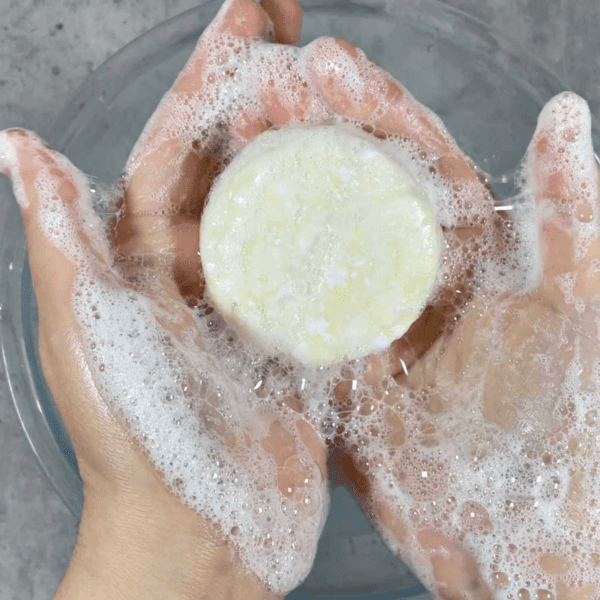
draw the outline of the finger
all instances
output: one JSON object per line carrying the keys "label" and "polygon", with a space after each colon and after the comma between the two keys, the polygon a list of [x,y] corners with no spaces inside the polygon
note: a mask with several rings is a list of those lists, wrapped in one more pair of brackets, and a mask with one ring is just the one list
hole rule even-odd
{"label": "finger", "polygon": [[599,221],[598,192],[598,173],[593,149],[591,131],[591,115],[586,101],[571,92],[564,92],[550,100],[539,115],[537,127],[523,162],[526,189],[536,202],[541,234],[541,247],[545,278],[552,278],[558,274],[572,271],[594,237]]}
{"label": "finger", "polygon": [[[575,296],[586,303],[593,303],[600,295],[600,273],[597,267],[600,256],[600,237],[596,237],[589,245],[586,252],[578,263],[573,291]],[[600,190],[600,166],[598,170],[597,189]]]}
{"label": "finger", "polygon": [[143,161],[133,174],[125,191],[119,217],[115,224],[113,235],[113,247],[118,265],[126,277],[135,278],[141,269],[159,275],[164,282],[171,278],[176,282],[181,296],[191,303],[202,297],[203,289],[198,252],[200,214],[212,179],[215,175],[214,163],[218,156],[209,154],[199,155],[193,151],[180,161],[179,140],[171,139]]}
{"label": "finger", "polygon": [[221,9],[211,24],[207,29],[206,36],[208,37],[226,34],[232,35],[236,37],[247,38],[266,36],[271,24],[267,14],[256,0],[226,0]]}
{"label": "finger", "polygon": [[419,103],[390,75],[367,59],[360,49],[343,39],[321,38],[313,43],[312,77],[320,93],[336,113],[367,125],[368,130],[382,138],[387,132],[416,144],[421,150],[437,160],[439,172],[453,180],[480,182],[481,177],[472,163],[463,153],[447,131],[441,120],[432,112]]}
{"label": "finger", "polygon": [[160,136],[162,130],[169,125],[174,113],[173,99],[179,96],[191,97],[201,93],[207,85],[206,64],[209,57],[214,58],[218,45],[216,41],[220,36],[227,35],[243,39],[264,38],[268,36],[273,26],[265,10],[254,0],[226,0],[212,22],[202,34],[192,54],[171,88],[164,97],[146,126],[128,163],[137,163],[133,158],[147,155],[146,147],[155,148],[155,139]]}
{"label": "finger", "polygon": [[42,325],[48,320],[55,326],[57,319],[70,318],[70,300],[76,271],[86,265],[92,253],[101,261],[106,259],[107,248],[102,242],[102,225],[92,210],[87,178],[62,155],[49,147],[34,133],[19,129],[13,129],[0,132],[0,169],[11,178],[24,222],[27,241],[29,261]]}
{"label": "finger", "polygon": [[[430,166],[430,171],[440,173],[452,187],[452,202],[461,207],[463,212],[471,217],[484,217],[487,223],[497,222],[499,218],[493,208],[493,194],[483,175],[457,145],[437,116],[415,100],[407,91],[386,72],[369,61],[361,50],[343,39],[321,38],[313,43],[310,65],[311,75],[318,91],[333,111],[363,126],[364,130],[382,138],[392,135],[410,143]],[[403,338],[395,341],[389,351],[382,356],[372,357],[378,364],[375,371],[384,378],[402,376],[416,359],[422,357],[447,328],[449,318],[455,315],[458,307],[466,302],[471,278],[466,260],[459,260],[436,304],[428,307]],[[446,228],[444,235],[447,246],[460,253],[466,250],[467,240],[480,235],[481,231],[474,227]]]}
{"label": "finger", "polygon": [[[202,142],[184,140],[176,115],[181,109],[181,99],[211,95],[205,89],[216,84],[210,83],[205,67],[220,51],[214,40],[224,35],[245,39],[269,38],[274,26],[276,35],[282,40],[294,41],[300,34],[302,12],[295,0],[284,0],[268,3],[267,7],[273,16],[275,26],[265,10],[254,0],[227,0],[202,36],[191,58],[147,125],[131,156],[126,169],[120,215],[114,231],[114,250],[124,271],[135,277],[137,264],[154,265],[163,272],[161,276],[171,275],[188,304],[194,304],[204,295],[200,261],[197,252],[199,245],[199,221],[205,199],[212,181],[222,167],[223,139]],[[260,122],[252,115],[241,115],[240,136],[245,139],[249,132],[256,134],[268,128],[268,124]],[[156,260],[157,254],[161,257],[159,265]]]}
{"label": "finger", "polygon": [[[272,26],[268,16],[261,6],[253,0],[226,0],[212,22],[203,33],[198,42],[194,51],[171,88],[165,95],[144,129],[129,159],[126,171],[128,178],[133,178],[139,167],[149,162],[150,166],[140,179],[147,179],[148,171],[152,171],[153,201],[157,199],[165,187],[173,184],[173,175],[185,160],[189,159],[189,150],[175,134],[179,128],[175,124],[179,97],[192,97],[202,93],[208,84],[206,74],[206,63],[209,55],[215,55],[215,41],[219,36],[226,35],[247,39],[266,36]],[[152,202],[143,207],[153,211]],[[137,181],[131,181],[134,191],[137,186]],[[137,200],[138,194],[133,193],[132,197]]]}
{"label": "finger", "polygon": [[[195,94],[202,90],[206,83],[203,74],[207,55],[209,50],[214,50],[215,43],[220,36],[227,35],[243,39],[264,38],[268,37],[273,25],[264,9],[254,0],[226,0],[211,23],[202,34],[194,51],[173,86],[172,91],[178,94]],[[161,111],[156,116],[160,122]]]}
{"label": "finger", "polygon": [[598,220],[597,171],[592,142],[591,115],[587,102],[582,98],[571,92],[565,92],[556,96],[546,104],[539,115],[536,129],[526,155],[525,174],[535,200],[539,204],[544,205],[566,225]]}
{"label": "finger", "polygon": [[[37,214],[40,204],[51,202],[49,209],[59,203],[72,204],[74,200],[71,179],[67,174],[56,180],[52,196],[48,197],[39,187],[40,180],[55,162],[39,138],[30,132],[18,129],[13,129],[0,132],[0,169],[12,180],[15,196],[21,209],[27,240],[30,266],[38,303],[38,310],[42,327],[49,314],[55,311],[57,320],[62,319],[65,312],[64,307],[68,305],[75,275],[75,267],[72,261],[61,252],[51,243],[42,230],[40,220]],[[55,191],[59,192],[56,200],[51,199]]]}
{"label": "finger", "polygon": [[200,272],[198,225],[204,201],[212,180],[217,175],[222,157],[222,140],[218,139],[200,144],[192,138],[186,139],[178,119],[193,119],[191,115],[180,116],[185,109],[182,99],[199,98],[206,93],[206,87],[210,85],[206,71],[207,61],[219,51],[214,41],[218,36],[226,35],[247,39],[270,36],[272,25],[266,12],[253,0],[227,0],[201,37],[194,52],[171,89],[165,96],[146,126],[132,153],[125,170],[120,214],[114,230],[114,248],[121,266],[135,277],[135,264],[156,264],[157,255],[161,257],[158,267],[164,274],[174,278],[187,302],[192,304],[202,297],[203,287]]}
{"label": "finger", "polygon": [[275,39],[278,43],[287,44],[298,44],[301,38],[302,22],[302,8],[297,0],[261,0],[261,5],[273,23]]}

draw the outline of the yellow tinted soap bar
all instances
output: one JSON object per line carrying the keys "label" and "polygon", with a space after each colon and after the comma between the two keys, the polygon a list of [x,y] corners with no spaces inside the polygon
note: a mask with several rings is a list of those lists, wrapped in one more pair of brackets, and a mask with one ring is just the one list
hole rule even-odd
{"label": "yellow tinted soap bar", "polygon": [[234,159],[214,185],[201,220],[200,251],[208,292],[226,320],[273,352],[287,352],[305,364],[326,365],[361,357],[388,347],[392,341],[402,336],[423,310],[434,283],[439,264],[441,238],[434,207],[412,176],[374,139],[333,126],[299,127],[268,131],[258,136]]}

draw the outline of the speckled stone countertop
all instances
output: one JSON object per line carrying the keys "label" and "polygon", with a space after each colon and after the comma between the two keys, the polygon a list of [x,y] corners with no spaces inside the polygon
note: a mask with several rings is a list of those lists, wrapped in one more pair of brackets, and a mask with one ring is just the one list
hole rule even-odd
{"label": "speckled stone countertop", "polygon": [[[45,134],[72,94],[88,74],[122,46],[158,23],[194,6],[195,0],[24,0],[0,0],[0,127],[21,126]],[[5,379],[0,368],[0,600],[39,600],[51,598],[67,566],[77,533],[77,522],[62,503],[40,469],[20,428],[6,390]],[[588,101],[596,117],[600,116],[600,3],[595,0],[446,0],[450,4],[473,15],[524,43],[552,70]]]}

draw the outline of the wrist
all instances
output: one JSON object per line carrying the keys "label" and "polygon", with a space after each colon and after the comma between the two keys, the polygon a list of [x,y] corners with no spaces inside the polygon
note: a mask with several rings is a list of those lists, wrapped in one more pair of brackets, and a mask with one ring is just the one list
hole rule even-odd
{"label": "wrist", "polygon": [[229,547],[219,539],[209,524],[192,510],[182,506],[181,502],[170,493],[159,502],[155,497],[149,504],[140,497],[114,497],[109,493],[87,493],[79,531],[79,537],[68,569],[54,600],[138,600],[201,600],[205,599],[218,600],[277,600],[277,596],[270,594],[262,583],[233,561]]}

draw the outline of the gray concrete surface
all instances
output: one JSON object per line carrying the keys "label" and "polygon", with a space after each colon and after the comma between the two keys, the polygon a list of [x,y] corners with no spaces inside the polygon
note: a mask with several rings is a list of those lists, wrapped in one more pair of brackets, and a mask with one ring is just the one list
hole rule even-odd
{"label": "gray concrete surface", "polygon": [[[195,5],[194,0],[23,0],[0,0],[0,129],[10,126],[23,126],[44,134],[74,91],[87,75],[110,55],[144,31],[163,20]],[[39,600],[51,598],[67,566],[77,533],[77,522],[67,510],[42,473],[20,429],[5,389],[5,381],[0,371],[0,600]],[[596,116],[600,116],[600,3],[595,0],[446,0],[449,4],[466,11],[524,43],[576,91],[587,98]]]}

